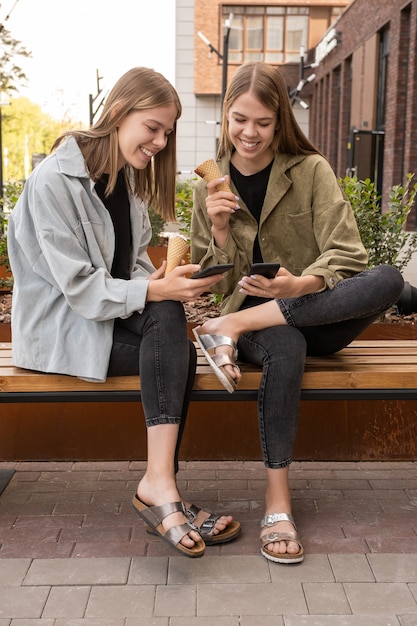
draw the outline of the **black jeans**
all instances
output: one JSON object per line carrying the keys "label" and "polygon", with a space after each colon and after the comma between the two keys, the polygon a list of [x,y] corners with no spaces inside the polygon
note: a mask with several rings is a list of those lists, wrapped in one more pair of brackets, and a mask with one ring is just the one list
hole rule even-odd
{"label": "black jeans", "polygon": [[239,359],[262,366],[263,372],[258,398],[258,416],[261,446],[266,467],[273,468],[285,467],[291,462],[298,423],[300,391],[306,355],[330,355],[340,350],[353,340],[385,310],[397,302],[402,292],[404,283],[401,274],[393,266],[379,266],[339,282],[333,289],[297,298],[276,301],[289,325],[271,327],[242,335],[238,341]]}
{"label": "black jeans", "polygon": [[113,344],[107,376],[118,376],[140,374],[142,403],[147,427],[169,423],[180,424],[176,458],[176,470],[178,452],[188,410],[190,396],[194,380],[196,367],[196,353],[193,342],[188,339],[187,327],[183,305],[179,302],[172,301],[148,302],[143,312],[134,314],[128,318],[115,320]]}

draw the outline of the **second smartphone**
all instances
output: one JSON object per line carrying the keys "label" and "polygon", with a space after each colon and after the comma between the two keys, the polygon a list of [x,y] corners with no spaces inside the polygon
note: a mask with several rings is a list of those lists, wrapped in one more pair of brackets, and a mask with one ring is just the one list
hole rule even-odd
{"label": "second smartphone", "polygon": [[274,278],[280,268],[280,263],[256,263],[251,266],[248,275],[253,275],[258,274],[270,279]]}

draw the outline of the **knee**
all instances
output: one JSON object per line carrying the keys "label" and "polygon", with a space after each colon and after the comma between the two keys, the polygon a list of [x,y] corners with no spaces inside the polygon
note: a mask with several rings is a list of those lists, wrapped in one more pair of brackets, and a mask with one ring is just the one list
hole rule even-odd
{"label": "knee", "polygon": [[404,280],[402,275],[398,269],[391,265],[386,264],[374,267],[370,271],[378,276],[381,283],[384,287],[384,290],[389,290],[391,296],[392,304],[396,303],[401,296],[404,288]]}
{"label": "knee", "polygon": [[297,367],[297,364],[304,363],[306,352],[306,339],[300,330],[294,327],[288,326],[280,326],[274,328],[274,337],[270,340],[266,346],[267,357],[270,363],[276,361],[282,363],[283,361],[287,363],[289,368],[293,366]]}
{"label": "knee", "polygon": [[147,310],[151,324],[157,327],[164,329],[165,333],[173,337],[180,336],[184,338],[184,335],[187,334],[187,326],[184,308],[181,302],[169,300],[165,300],[160,302],[150,302],[147,306]]}

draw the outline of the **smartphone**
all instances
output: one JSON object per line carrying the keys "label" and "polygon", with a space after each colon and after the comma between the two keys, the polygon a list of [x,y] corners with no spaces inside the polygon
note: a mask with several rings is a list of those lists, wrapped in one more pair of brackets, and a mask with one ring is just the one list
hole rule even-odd
{"label": "smartphone", "polygon": [[210,266],[192,275],[191,278],[196,279],[200,278],[204,278],[210,276],[223,273],[233,268],[235,264],[219,264],[217,265]]}
{"label": "smartphone", "polygon": [[248,275],[258,274],[270,279],[274,278],[280,268],[280,263],[256,263],[251,266]]}

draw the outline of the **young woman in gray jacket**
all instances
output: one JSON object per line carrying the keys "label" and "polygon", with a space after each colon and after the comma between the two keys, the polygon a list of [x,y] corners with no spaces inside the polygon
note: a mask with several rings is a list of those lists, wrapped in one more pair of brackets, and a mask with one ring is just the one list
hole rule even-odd
{"label": "young woman in gray jacket", "polygon": [[[386,309],[398,300],[403,288],[403,278],[394,267],[382,266],[367,270],[367,254],[361,242],[353,213],[328,162],[302,133],[293,115],[284,80],[275,67],[261,62],[250,62],[240,67],[232,79],[225,97],[218,153],[220,176],[209,182],[201,180],[196,183],[191,237],[193,261],[204,267],[216,263],[233,263],[234,267],[213,289],[224,294],[222,315],[195,329],[195,335],[215,372],[229,392],[233,392],[240,376],[235,358],[262,365],[263,373],[258,399],[259,430],[267,478],[264,518],[261,523],[261,552],[267,559],[280,563],[296,563],[303,560],[303,550],[291,512],[291,499],[288,478],[297,428],[300,390],[306,354],[332,354],[348,344]],[[268,278],[251,265],[264,262],[279,264]],[[217,189],[222,182],[230,183],[231,191]]]}
{"label": "young woman in gray jacket", "polygon": [[14,363],[20,367],[102,381],[108,376],[140,374],[142,399],[147,429],[148,464],[133,500],[134,507],[151,530],[184,554],[191,557],[203,556],[205,544],[228,541],[238,534],[240,527],[231,517],[211,515],[182,500],[176,484],[176,457],[195,373],[196,359],[194,345],[189,340],[182,301],[196,298],[212,286],[222,275],[194,280],[187,276],[199,269],[199,265],[182,265],[165,276],[166,261],[158,270],[154,268],[147,254],[151,231],[147,210],[152,204],[166,220],[175,220],[176,149],[176,124],[182,110],[176,90],[161,74],[139,66],[121,77],[108,96],[99,119],[89,130],[68,132],[56,140],[53,153],[37,166],[27,181],[9,222],[8,246],[14,280],[12,325]]}

